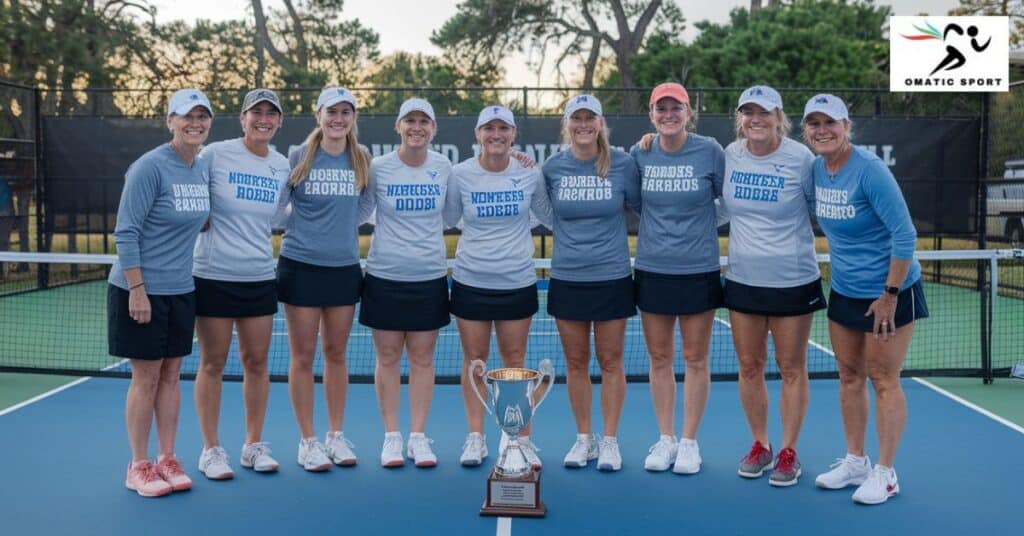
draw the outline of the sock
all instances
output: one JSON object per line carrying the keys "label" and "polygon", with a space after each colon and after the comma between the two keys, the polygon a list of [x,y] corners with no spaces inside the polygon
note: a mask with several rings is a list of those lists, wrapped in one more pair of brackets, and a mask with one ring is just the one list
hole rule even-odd
{"label": "sock", "polygon": [[409,438],[411,439],[418,438],[422,438],[426,435],[422,432],[412,432],[409,434]]}
{"label": "sock", "polygon": [[396,438],[401,439],[401,433],[397,431],[393,432],[386,432],[385,434],[385,438]]}
{"label": "sock", "polygon": [[676,443],[676,439],[675,437],[671,435],[661,434],[660,436],[660,440],[666,440],[673,443]]}

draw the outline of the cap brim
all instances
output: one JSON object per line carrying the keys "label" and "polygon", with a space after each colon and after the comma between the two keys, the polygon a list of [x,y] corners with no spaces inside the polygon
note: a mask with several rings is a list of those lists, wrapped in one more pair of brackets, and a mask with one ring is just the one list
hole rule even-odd
{"label": "cap brim", "polygon": [[271,104],[279,113],[284,113],[279,104],[268,98],[262,98],[257,100],[249,105],[242,110],[243,113],[248,111],[257,105],[262,102],[267,102]]}
{"label": "cap brim", "polygon": [[738,111],[744,106],[748,104],[755,104],[768,111],[771,111],[777,109],[781,110],[783,108],[776,103],[763,99],[753,98],[745,99],[739,103],[736,109]]}
{"label": "cap brim", "polygon": [[317,110],[330,107],[342,103],[349,103],[354,109],[358,108],[353,100],[346,97],[338,97],[338,98],[327,101],[320,105]]}
{"label": "cap brim", "polygon": [[176,115],[183,116],[188,114],[194,109],[198,107],[207,110],[212,117],[214,113],[212,109],[209,105],[205,103],[200,103],[194,104],[190,104],[179,106],[179,107],[168,112],[168,116],[172,115]]}

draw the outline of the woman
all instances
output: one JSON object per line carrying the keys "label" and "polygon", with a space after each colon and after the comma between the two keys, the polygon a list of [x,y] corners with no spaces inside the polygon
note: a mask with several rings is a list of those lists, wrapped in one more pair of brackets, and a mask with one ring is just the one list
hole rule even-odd
{"label": "woman", "polygon": [[[651,448],[644,465],[648,471],[665,471],[671,466],[676,474],[694,474],[700,470],[701,459],[696,436],[706,405],[710,387],[709,348],[715,311],[722,303],[715,200],[722,195],[723,150],[716,140],[685,130],[693,117],[685,87],[674,83],[665,83],[655,87],[649,102],[650,120],[658,132],[647,151],[636,145],[631,151],[640,171],[642,208],[635,265],[637,306],[640,310],[644,336],[651,361],[649,373],[650,385],[660,437]],[[682,337],[685,364],[683,429],[678,442],[674,435],[674,414],[676,391],[674,365],[677,323]]]}
{"label": "woman", "polygon": [[[813,313],[825,307],[809,214],[814,205],[814,187],[810,169],[814,157],[806,147],[788,137],[790,123],[783,111],[781,96],[770,86],[754,86],[741,93],[735,118],[737,140],[727,147],[723,202],[730,219],[729,259],[724,292],[739,366],[739,390],[741,403],[754,441],[747,455],[741,460],[738,475],[754,479],[773,467],[768,484],[775,486],[795,486],[802,469],[795,449],[808,404],[809,390],[806,358]],[[764,374],[768,355],[767,340],[770,332],[774,345],[776,362],[782,381],[781,410],[782,432],[781,448],[774,460],[767,429],[768,395]]]}
{"label": "woman", "polygon": [[[209,133],[213,117],[212,107],[204,94],[195,88],[176,91],[169,101],[166,124],[172,135],[171,141],[143,155],[128,168],[120,201],[114,233],[118,256],[110,272],[107,298],[109,351],[111,355],[130,359],[132,375],[126,401],[126,424],[132,456],[127,472],[125,486],[145,497],[162,496],[174,491],[190,489],[191,483],[174,454],[175,438],[180,408],[179,374],[182,357],[191,353],[195,313],[195,295],[191,272],[193,242],[209,212],[208,167],[196,158]],[[149,430],[155,417],[160,452],[155,465],[148,459]]]}
{"label": "woman", "polygon": [[[462,231],[455,257],[451,295],[452,312],[456,319],[463,351],[461,386],[470,432],[464,444],[460,464],[470,466],[480,465],[488,453],[483,432],[483,409],[471,390],[469,364],[476,359],[486,362],[489,353],[492,329],[496,334],[503,367],[523,367],[532,315],[538,310],[535,267],[533,262],[534,244],[531,234],[531,211],[543,223],[550,225],[551,211],[542,175],[539,170],[526,168],[512,157],[511,147],[517,133],[513,113],[503,106],[489,106],[480,112],[474,134],[481,151],[478,156],[454,166],[446,199],[445,220],[450,227],[462,220]],[[540,469],[542,465],[527,430],[519,438],[524,454],[534,468]]]}
{"label": "woman", "polygon": [[[858,484],[852,500],[865,504],[881,504],[900,491],[893,463],[906,420],[906,403],[900,383],[900,370],[912,338],[915,320],[929,316],[920,279],[920,265],[913,257],[916,241],[916,232],[898,184],[886,165],[875,154],[851,144],[851,125],[846,105],[837,96],[822,94],[809,99],[803,115],[804,138],[818,155],[813,164],[817,220],[829,241],[831,260],[831,287],[828,310],[830,337],[840,375],[840,400],[846,439],[847,455],[835,463],[831,470],[817,477],[816,485],[830,490]],[[872,468],[864,448],[868,411],[867,377],[875,390],[876,425],[879,443],[878,463]]]}
{"label": "woman", "polygon": [[223,370],[231,343],[233,331],[237,331],[239,355],[244,370],[245,440],[241,450],[240,465],[261,472],[274,472],[278,467],[267,443],[261,440],[269,393],[268,351],[277,304],[275,267],[270,240],[271,224],[282,185],[287,181],[289,169],[288,160],[270,147],[270,142],[282,123],[283,113],[277,95],[268,89],[255,89],[245,96],[240,115],[243,137],[210,144],[199,156],[210,165],[211,209],[208,228],[201,233],[195,245],[195,266],[193,272],[197,291],[197,332],[200,351],[200,364],[195,383],[195,401],[204,444],[198,466],[207,478],[218,480],[231,478],[233,473],[218,434]]}
{"label": "woman", "polygon": [[399,365],[404,347],[408,356],[411,429],[406,455],[419,467],[434,467],[437,460],[424,433],[434,385],[434,352],[439,329],[450,322],[447,277],[446,250],[443,235],[443,207],[452,165],[443,155],[430,150],[430,143],[437,129],[434,112],[430,104],[423,99],[412,98],[402,104],[394,127],[402,139],[397,150],[373,160],[370,171],[366,211],[376,208],[376,224],[367,260],[359,322],[371,328],[376,355],[375,386],[386,432],[381,455],[381,464],[387,468],[404,465],[403,441],[398,424],[400,377]]}
{"label": "woman", "polygon": [[[357,460],[350,442],[343,434],[343,420],[348,387],[346,348],[362,283],[358,235],[360,197],[367,185],[370,157],[358,143],[356,123],[358,117],[355,97],[344,88],[328,87],[318,97],[315,115],[317,124],[304,143],[289,155],[292,171],[279,203],[279,215],[290,205],[277,270],[277,292],[285,310],[291,359],[289,370],[289,392],[301,436],[298,451],[298,463],[309,471],[325,471],[334,463],[341,466],[353,466]],[[318,441],[313,427],[314,387],[313,367],[318,334],[322,337],[324,360],[323,384],[327,404],[328,430],[324,444]]]}
{"label": "woman", "polygon": [[[625,205],[636,206],[640,198],[636,165],[628,154],[610,147],[600,102],[593,95],[579,95],[568,101],[562,121],[562,142],[569,148],[550,157],[542,167],[553,212],[554,245],[547,311],[555,319],[567,363],[567,384],[570,402],[577,426],[577,439],[563,460],[567,467],[583,467],[597,457],[599,470],[618,471],[622,466],[616,435],[625,395],[625,376],[622,362],[626,319],[636,313],[624,214]],[[601,399],[604,434],[599,446],[592,433],[591,414],[592,388],[589,373],[591,328],[602,380]]]}

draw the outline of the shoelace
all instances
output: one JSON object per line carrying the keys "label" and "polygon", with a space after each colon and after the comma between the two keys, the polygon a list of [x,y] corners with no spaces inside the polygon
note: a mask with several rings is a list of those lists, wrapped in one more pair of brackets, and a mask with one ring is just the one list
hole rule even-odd
{"label": "shoelace", "polygon": [[776,470],[786,471],[791,470],[796,460],[796,456],[794,451],[788,448],[782,450],[779,454],[776,466]]}
{"label": "shoelace", "polygon": [[649,453],[654,453],[656,452],[664,457],[668,457],[672,447],[672,442],[667,439],[661,439],[649,448]]}
{"label": "shoelace", "polygon": [[227,464],[227,455],[226,450],[219,446],[212,448],[209,452],[209,456],[207,466],[214,464]]}
{"label": "shoelace", "polygon": [[582,456],[586,457],[593,445],[593,440],[589,441],[582,438],[577,438],[572,448],[571,448],[569,456],[574,458]]}
{"label": "shoelace", "polygon": [[148,483],[159,480],[162,480],[156,470],[156,466],[149,462],[147,462],[132,470],[138,472],[142,479],[143,483]]}
{"label": "shoelace", "polygon": [[410,448],[413,452],[415,458],[418,458],[422,456],[428,456],[433,454],[429,446],[434,441],[425,437],[419,437],[417,438],[410,438],[409,444]]}
{"label": "shoelace", "polygon": [[770,450],[763,447],[759,442],[755,441],[749,453],[744,457],[743,461],[750,463],[760,463],[760,457],[762,452],[770,452]]}
{"label": "shoelace", "polygon": [[350,449],[354,449],[354,445],[352,441],[351,441],[341,433],[339,432],[333,434],[329,436],[328,440],[328,444],[330,444],[337,441],[341,441],[345,443]]}
{"label": "shoelace", "polygon": [[482,436],[476,435],[470,435],[466,440],[463,447],[464,450],[469,448],[472,446],[481,450],[484,442]]}
{"label": "shoelace", "polygon": [[402,444],[402,439],[399,437],[386,437],[383,446],[382,450],[387,451],[400,451]]}
{"label": "shoelace", "polygon": [[176,475],[184,473],[177,459],[173,457],[167,457],[156,465],[164,467],[165,472],[171,475]]}
{"label": "shoelace", "polygon": [[618,447],[618,443],[602,438],[599,444],[599,450],[603,452],[606,448],[610,452],[614,450],[617,451]]}
{"label": "shoelace", "polygon": [[248,451],[250,459],[254,460],[269,453],[269,443],[265,442],[257,442],[249,445]]}

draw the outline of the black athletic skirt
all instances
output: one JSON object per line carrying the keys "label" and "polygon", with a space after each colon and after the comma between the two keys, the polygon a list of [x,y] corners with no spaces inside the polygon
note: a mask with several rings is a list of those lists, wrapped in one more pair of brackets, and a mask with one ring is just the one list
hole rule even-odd
{"label": "black athletic skirt", "polygon": [[603,321],[626,318],[636,315],[636,310],[632,277],[628,276],[620,279],[594,282],[578,282],[555,279],[550,280],[549,285],[547,311],[553,317],[564,320],[583,321]]}
{"label": "black athletic skirt", "polygon": [[503,320],[516,320],[530,317],[537,312],[539,308],[536,284],[517,289],[501,290],[484,289],[463,284],[453,280],[451,291],[451,311],[454,316],[468,320],[492,321]]}
{"label": "black athletic skirt", "polygon": [[277,274],[277,292],[279,301],[291,305],[307,307],[321,307],[350,306],[359,302],[362,288],[363,273],[359,264],[337,267],[320,266],[291,259],[281,256],[278,261]]}
{"label": "black athletic skirt", "polygon": [[196,301],[194,292],[176,295],[148,295],[151,309],[151,321],[146,324],[140,324],[130,317],[128,308],[129,292],[114,285],[109,285],[107,295],[108,353],[113,356],[136,359],[153,360],[164,358],[177,358],[191,354],[193,346]]}
{"label": "black athletic skirt", "polygon": [[823,309],[827,306],[820,279],[813,282],[793,287],[777,288],[753,286],[747,285],[726,279],[724,289],[724,304],[726,308],[737,312],[755,315],[774,316],[799,316]]}
{"label": "black athletic skirt", "polygon": [[450,323],[448,286],[446,277],[420,282],[404,282],[379,278],[367,273],[364,278],[359,317],[360,323],[374,329],[397,331],[427,331],[436,330]]}
{"label": "black athletic skirt", "polygon": [[196,316],[236,318],[272,315],[277,312],[277,281],[272,279],[264,281],[250,282],[234,282],[214,280],[194,277],[196,298]]}
{"label": "black athletic skirt", "polygon": [[721,276],[718,270],[695,274],[674,275],[651,272],[637,269],[635,273],[637,307],[644,312],[666,315],[689,315],[701,313],[721,307],[723,299]]}
{"label": "black athletic skirt", "polygon": [[[874,316],[865,316],[869,306],[876,299],[863,299],[847,297],[832,290],[829,295],[828,318],[833,321],[848,328],[869,333],[874,331]],[[918,319],[927,318],[929,314],[921,282],[919,279],[912,285],[900,292],[897,297],[897,306],[895,314],[895,327],[899,328]]]}

